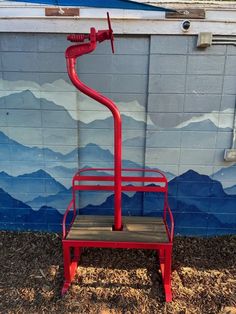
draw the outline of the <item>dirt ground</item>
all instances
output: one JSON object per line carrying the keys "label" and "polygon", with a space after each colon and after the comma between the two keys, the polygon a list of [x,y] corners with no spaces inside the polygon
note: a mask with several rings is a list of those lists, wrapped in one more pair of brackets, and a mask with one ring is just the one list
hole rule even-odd
{"label": "dirt ground", "polygon": [[236,313],[236,236],[230,236],[210,238],[183,238],[177,237],[174,244],[173,269],[173,302],[165,304],[164,297],[157,259],[154,251],[134,250],[85,249],[83,253],[77,279],[66,296],[61,300],[60,291],[63,280],[63,273],[61,239],[58,234],[0,232],[0,313],[87,313],[99,313],[103,314],[120,313],[177,313],[181,314],[200,313],[225,313]]}

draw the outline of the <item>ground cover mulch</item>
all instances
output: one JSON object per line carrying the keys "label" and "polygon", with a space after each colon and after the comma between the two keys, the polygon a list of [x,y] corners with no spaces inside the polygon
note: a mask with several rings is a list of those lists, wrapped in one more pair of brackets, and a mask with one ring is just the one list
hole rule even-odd
{"label": "ground cover mulch", "polygon": [[202,313],[225,313],[236,313],[236,236],[228,236],[209,238],[192,238],[176,237],[174,243],[172,284],[173,290],[173,302],[165,304],[160,273],[158,269],[158,262],[154,251],[137,250],[85,249],[82,255],[76,281],[64,298],[59,297],[63,279],[63,266],[62,259],[61,238],[58,234],[3,232],[0,235],[0,313],[86,313],[99,313],[103,314],[114,313],[177,313],[181,314]]}

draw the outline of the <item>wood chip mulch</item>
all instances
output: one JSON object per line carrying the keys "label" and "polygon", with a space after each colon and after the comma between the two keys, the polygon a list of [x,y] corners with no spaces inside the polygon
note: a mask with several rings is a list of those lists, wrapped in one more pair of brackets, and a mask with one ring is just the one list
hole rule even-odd
{"label": "wood chip mulch", "polygon": [[162,283],[155,252],[151,251],[137,250],[85,249],[80,262],[77,279],[64,298],[59,297],[63,279],[63,271],[61,241],[61,237],[57,234],[17,232],[0,232],[0,313],[25,313],[29,314],[40,313],[98,313],[102,314],[121,313],[158,313],[189,314],[193,313],[226,314],[236,314],[236,236],[227,236],[208,238],[190,238],[176,237],[174,245],[172,282],[173,292],[173,302],[165,304]]}

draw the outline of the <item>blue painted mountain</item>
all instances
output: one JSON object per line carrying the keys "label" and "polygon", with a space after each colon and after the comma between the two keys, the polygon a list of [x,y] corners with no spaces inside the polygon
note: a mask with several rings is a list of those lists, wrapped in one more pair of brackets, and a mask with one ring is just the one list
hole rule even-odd
{"label": "blue painted mountain", "polygon": [[231,195],[236,195],[236,185],[234,185],[234,186],[226,188],[225,190],[224,188],[225,193]]}
{"label": "blue painted mountain", "polygon": [[[98,119],[91,122],[87,124],[80,121],[79,122],[78,124],[79,128],[90,129],[95,129],[104,128],[113,129],[114,122],[112,117],[108,117],[110,118],[100,119]],[[122,120],[122,125],[123,129],[136,129],[140,130],[145,129],[145,125],[146,126],[145,122],[136,120],[129,116],[124,115],[126,114],[121,114]],[[142,111],[141,114],[143,115]]]}
{"label": "blue painted mountain", "polygon": [[[194,234],[193,230],[190,232],[189,228],[196,228],[198,234],[206,235],[208,228],[215,229],[215,235],[223,228],[228,228],[230,234],[231,230],[236,229],[236,215],[235,211],[236,195],[230,196],[225,193],[220,182],[213,180],[205,175],[201,175],[191,169],[185,173],[175,178],[169,182],[169,203],[176,220],[176,227],[179,233],[184,234]],[[153,216],[161,214],[163,206],[163,196],[159,194],[150,193],[144,193],[143,199],[140,193],[136,193],[134,196],[130,197],[123,195],[124,208],[122,212],[126,215],[144,215]],[[106,201],[99,206],[89,205],[81,209],[81,213],[86,214],[113,214],[113,195],[108,197]]]}
{"label": "blue painted mountain", "polygon": [[14,198],[2,189],[0,187],[0,222],[14,223],[17,219],[22,221],[24,222],[31,209],[30,206],[29,206],[22,202]]}
{"label": "blue painted mountain", "polygon": [[60,211],[65,211],[72,197],[72,189],[70,188],[71,189],[66,189],[57,193],[56,195],[40,196],[37,197],[32,200],[26,201],[27,205],[31,206],[34,210],[38,210],[43,206],[52,207],[57,209]]}
{"label": "blue painted mountain", "polygon": [[[176,226],[176,232],[186,235],[193,234],[200,235],[205,235],[209,232],[215,234],[228,231],[230,233],[236,229],[236,215],[235,210],[236,196],[230,196],[225,193],[220,183],[211,179],[207,176],[201,175],[191,170],[170,181],[169,202],[174,214]],[[4,228],[16,228],[38,230],[60,230],[60,226],[62,215],[52,206],[41,206],[39,210],[35,211],[28,205],[12,197],[0,188],[0,215],[1,223],[6,225]],[[160,215],[163,207],[163,197],[159,194],[149,193],[136,193],[131,197],[123,193],[123,215],[146,215],[151,216]],[[113,214],[113,208],[114,196],[110,195],[100,206],[88,205],[80,210],[81,214]]]}
{"label": "blue painted mountain", "polygon": [[232,185],[236,183],[236,164],[232,164],[234,165],[228,167],[224,167],[219,170],[211,176],[211,178],[219,181],[232,182]]}
{"label": "blue painted mountain", "polygon": [[[37,211],[32,210],[32,208],[26,204],[14,198],[2,189],[0,187],[0,228],[7,230],[29,230],[52,231],[57,231],[61,232],[61,227],[63,215],[59,213],[56,209],[48,207],[43,206]],[[72,213],[70,213],[68,217],[69,221]]]}
{"label": "blue painted mountain", "polygon": [[[80,147],[71,151],[70,153],[64,154],[59,153],[47,148],[29,147],[21,144],[11,139],[6,135],[0,131],[0,143],[4,143],[1,148],[0,153],[0,160],[5,160],[20,161],[27,164],[31,161],[38,162],[49,161],[54,161],[58,163],[61,162],[78,162],[78,155],[80,160],[80,161],[93,162],[113,162],[113,155],[108,149],[104,149],[93,143],[88,144],[84,147]],[[130,165],[137,166],[137,163],[132,162],[128,160],[124,160],[124,167]]]}
{"label": "blue painted mountain", "polygon": [[[122,214],[125,215],[142,215],[143,196],[141,192],[137,193],[136,193],[131,197],[123,193],[122,194]],[[82,214],[90,214],[113,215],[114,211],[114,195],[110,195],[106,200],[105,202],[98,206],[92,205],[88,205],[80,210],[81,215]]]}
{"label": "blue painted mountain", "polygon": [[181,130],[192,131],[217,131],[218,128],[217,127],[211,120],[207,119],[207,120],[199,122],[193,122],[186,126],[182,128],[181,129]]}
{"label": "blue painted mountain", "polygon": [[50,161],[59,161],[63,162],[72,161],[78,161],[78,151],[79,150],[75,149],[69,153],[64,155],[58,152],[54,152],[54,151],[48,148],[29,147],[21,144],[11,139],[6,135],[0,131],[0,143],[4,143],[4,145],[1,145],[0,156],[0,160],[5,160],[20,161],[28,163],[31,161],[37,162],[41,162],[45,160]]}
{"label": "blue painted mountain", "polygon": [[66,188],[62,184],[58,182],[53,178],[46,172],[42,170],[37,170],[39,171],[18,176],[17,177],[11,176],[4,172],[0,172],[0,187],[12,196],[24,202],[31,200],[37,196],[43,195],[41,196],[46,196],[59,193],[60,192],[65,192]]}

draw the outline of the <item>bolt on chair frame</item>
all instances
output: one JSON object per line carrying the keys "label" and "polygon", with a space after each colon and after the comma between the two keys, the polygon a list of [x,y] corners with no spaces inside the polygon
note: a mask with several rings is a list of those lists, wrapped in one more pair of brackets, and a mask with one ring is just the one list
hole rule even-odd
{"label": "bolt on chair frame", "polygon": [[[110,38],[113,52],[114,51],[113,40],[113,34],[110,23],[109,14],[108,19],[109,29],[96,32],[95,28],[90,28],[90,35],[69,35],[68,39],[74,42],[81,42],[88,40],[86,43],[73,45],[67,48],[66,52],[67,68],[70,79],[77,89],[105,106],[111,111],[114,121],[114,168],[91,168],[79,170],[72,179],[72,199],[63,217],[63,238],[64,276],[65,278],[62,290],[62,296],[66,293],[75,275],[82,248],[86,247],[117,248],[149,249],[156,250],[159,256],[160,265],[164,287],[166,300],[168,302],[172,300],[171,283],[171,261],[174,230],[174,223],[173,216],[168,204],[168,183],[164,174],[160,170],[138,169],[122,169],[122,157],[121,148],[122,138],[121,115],[116,105],[109,99],[81,82],[76,72],[76,60],[78,57],[91,52],[95,50],[97,41],[101,42]],[[164,193],[164,200],[163,219],[159,220],[151,217],[122,217],[122,213],[121,204],[123,191],[146,192],[153,192]],[[114,220],[109,216],[85,216],[76,214],[76,191],[110,191],[114,192]],[[112,172],[112,175],[88,175],[92,171]],[[73,210],[73,216],[68,228],[66,222],[70,211]],[[133,176],[135,172],[142,172],[142,176]],[[160,227],[162,231],[158,236],[156,230]],[[124,171],[133,174],[128,176],[123,175]],[[110,224],[113,226],[111,230],[106,226]],[[130,185],[132,181],[140,185]],[[154,183],[159,185],[144,185]],[[98,182],[103,183],[98,186]]]}

